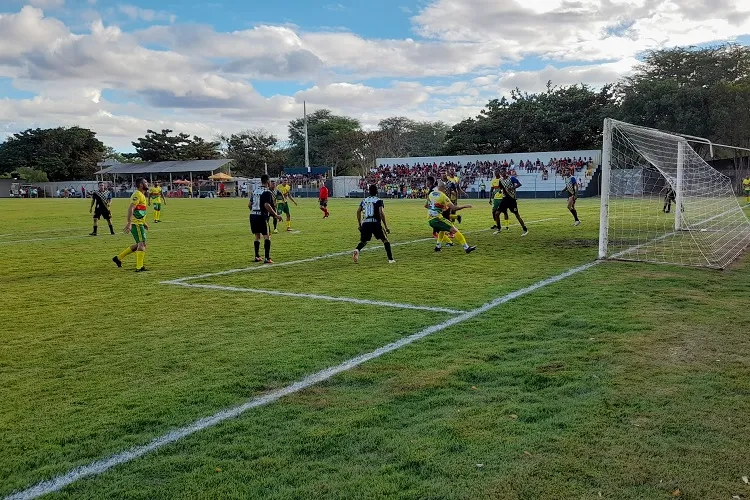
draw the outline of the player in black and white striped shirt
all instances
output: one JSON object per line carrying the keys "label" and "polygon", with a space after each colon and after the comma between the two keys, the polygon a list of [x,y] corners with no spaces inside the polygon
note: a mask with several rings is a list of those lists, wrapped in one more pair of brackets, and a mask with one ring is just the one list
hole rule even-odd
{"label": "player in black and white striped shirt", "polygon": [[385,217],[383,201],[377,196],[378,190],[376,185],[369,185],[369,196],[362,201],[357,211],[357,218],[359,226],[360,236],[360,241],[353,253],[353,261],[357,264],[359,257],[359,253],[372,238],[373,236],[377,239],[382,241],[388,257],[388,261],[392,264],[396,262],[393,258],[391,247],[386,235],[390,233]]}
{"label": "player in black and white striped shirt", "polygon": [[98,229],[98,219],[103,218],[107,221],[110,230],[110,234],[115,235],[111,219],[111,212],[110,208],[112,197],[110,190],[105,190],[103,182],[98,184],[98,191],[91,192],[91,199],[90,214],[93,210],[93,232],[89,234],[96,237]]}

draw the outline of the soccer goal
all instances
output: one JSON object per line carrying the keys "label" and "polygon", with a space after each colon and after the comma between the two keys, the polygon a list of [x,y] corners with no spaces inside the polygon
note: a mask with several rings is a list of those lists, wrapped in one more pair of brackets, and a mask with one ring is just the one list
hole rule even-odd
{"label": "soccer goal", "polygon": [[699,143],[709,147],[712,155],[714,145],[706,139],[675,134],[629,124],[606,118],[604,125],[602,167],[599,258],[614,259],[717,268],[724,268],[740,255],[750,242],[750,222],[740,205],[729,178],[710,166],[690,145]]}

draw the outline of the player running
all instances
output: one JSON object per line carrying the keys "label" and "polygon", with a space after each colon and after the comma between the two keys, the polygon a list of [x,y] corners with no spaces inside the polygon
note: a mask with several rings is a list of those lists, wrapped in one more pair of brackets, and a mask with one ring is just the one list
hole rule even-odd
{"label": "player running", "polygon": [[579,187],[577,180],[574,175],[574,169],[571,167],[565,174],[565,186],[561,193],[567,194],[568,200],[567,207],[573,216],[574,218],[574,226],[580,225],[580,221],[578,217],[575,205],[577,198],[578,187]]}
{"label": "player running", "polygon": [[[255,189],[252,193],[249,200],[248,207],[251,210],[250,215],[250,227],[251,231],[255,237],[254,243],[255,257],[255,262],[262,262],[265,264],[273,264],[270,255],[271,242],[269,233],[268,220],[269,216],[274,217],[277,221],[282,219],[276,212],[273,207],[273,196],[272,192],[269,188],[269,176],[264,173],[261,177],[261,186]],[[265,258],[261,260],[260,253],[260,240],[262,236],[264,240],[264,246]]]}
{"label": "player running", "polygon": [[443,214],[444,210],[451,210],[456,211],[471,207],[471,205],[460,206],[454,205],[445,193],[446,189],[445,184],[441,181],[435,189],[435,180],[431,175],[427,179],[427,186],[430,191],[425,206],[428,210],[428,223],[434,231],[438,231],[438,236],[435,248],[435,252],[440,252],[442,242],[451,243],[446,234],[447,233],[454,237],[463,247],[467,254],[476,250],[476,246],[472,246],[468,245],[465,238],[462,233],[445,218]]}
{"label": "player running", "polygon": [[99,183],[98,190],[91,193],[92,201],[91,199],[90,214],[93,210],[93,232],[89,234],[92,236],[97,236],[98,226],[98,220],[103,217],[107,222],[110,230],[110,234],[114,235],[115,234],[111,219],[111,205],[112,195],[111,191],[105,189],[103,183]]}
{"label": "player running", "polygon": [[[501,189],[503,190],[504,194],[500,204],[499,212],[503,213],[507,222],[508,218],[508,211],[514,214],[523,230],[522,236],[526,236],[528,234],[528,230],[523,221],[519,213],[517,205],[516,190],[522,185],[515,176],[509,176],[508,171],[504,168],[501,172]],[[496,235],[500,232],[500,228],[493,233]]]}
{"label": "player running", "polygon": [[[286,214],[286,231],[292,231],[289,205],[288,203],[290,199],[297,207],[298,205],[291,194],[291,189],[288,180],[284,179],[281,184],[277,186],[274,192],[276,201],[276,210],[279,215]],[[274,218],[274,228],[273,233],[277,235],[278,231],[277,226],[278,220]]]}
{"label": "player running", "polygon": [[[499,169],[495,171],[495,178],[493,178],[491,182],[490,199],[489,203],[492,205],[492,216],[495,223],[490,229],[495,229],[499,231],[502,228],[500,219],[501,209],[501,203],[504,195],[504,191],[501,187],[501,171]],[[504,220],[506,230],[509,230],[509,222],[507,213],[506,211]]]}
{"label": "player running", "polygon": [[162,205],[166,206],[166,201],[163,195],[163,191],[160,181],[156,181],[155,186],[151,187],[148,193],[148,204],[150,207],[153,202],[154,212],[154,223],[157,223],[161,222],[160,218],[160,214]]}
{"label": "player running", "polygon": [[136,189],[131,198],[127,214],[127,222],[124,229],[125,234],[130,232],[136,243],[124,249],[119,255],[115,256],[112,260],[118,267],[122,267],[122,261],[130,254],[136,252],[136,272],[142,272],[147,270],[144,265],[148,225],[146,222],[147,202],[146,195],[149,189],[148,181],[144,178],[138,178],[136,181]]}
{"label": "player running", "polygon": [[319,192],[319,204],[320,210],[324,212],[324,219],[329,217],[329,212],[327,208],[328,201],[328,197],[329,193],[327,188],[324,183]]}
{"label": "player running", "polygon": [[377,196],[378,190],[377,185],[370,185],[368,189],[369,196],[362,201],[357,211],[357,217],[360,234],[360,241],[353,253],[353,262],[358,262],[360,252],[373,237],[382,241],[388,258],[388,262],[392,264],[396,262],[393,257],[390,243],[386,235],[390,233],[387,224],[384,212],[384,202]]}

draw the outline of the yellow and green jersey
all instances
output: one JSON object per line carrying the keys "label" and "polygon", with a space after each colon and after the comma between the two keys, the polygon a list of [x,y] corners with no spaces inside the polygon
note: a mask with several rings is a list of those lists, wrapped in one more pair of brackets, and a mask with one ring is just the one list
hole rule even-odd
{"label": "yellow and green jersey", "polygon": [[151,199],[152,203],[157,204],[162,203],[162,188],[157,186],[155,186],[150,188],[149,192]]}
{"label": "yellow and green jersey", "polygon": [[442,191],[434,190],[428,194],[428,218],[431,219],[439,217],[442,218],[442,212],[447,209],[450,203],[450,199]]}
{"label": "yellow and green jersey", "polygon": [[494,192],[493,199],[498,200],[502,200],[503,196],[504,196],[503,191],[500,187],[500,185],[501,179],[495,178],[493,178],[491,182],[491,193],[494,189]]}
{"label": "yellow and green jersey", "polygon": [[743,180],[743,185],[744,191],[749,192],[750,192],[750,177]]}
{"label": "yellow and green jersey", "polygon": [[145,219],[147,211],[147,201],[145,196],[140,190],[136,190],[131,197],[130,204],[134,207],[133,212],[132,224],[141,225],[145,224]]}
{"label": "yellow and green jersey", "polygon": [[279,185],[276,189],[275,196],[277,204],[283,203],[287,203],[287,197],[290,191],[290,186]]}

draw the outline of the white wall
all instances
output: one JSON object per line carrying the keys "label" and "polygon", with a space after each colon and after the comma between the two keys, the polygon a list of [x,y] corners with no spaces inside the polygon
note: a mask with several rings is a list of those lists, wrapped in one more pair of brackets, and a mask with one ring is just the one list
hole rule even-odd
{"label": "white wall", "polygon": [[446,156],[424,157],[394,158],[379,158],[375,161],[377,166],[403,164],[412,165],[418,163],[422,164],[427,163],[431,164],[448,162],[459,163],[463,165],[470,163],[489,161],[493,161],[514,160],[516,166],[522,159],[523,161],[530,160],[533,164],[537,158],[545,164],[547,164],[551,158],[574,157],[576,158],[581,157],[587,159],[592,156],[595,166],[601,165],[601,150],[581,150],[576,151],[535,152],[531,153],[506,153],[500,154],[478,155]]}

